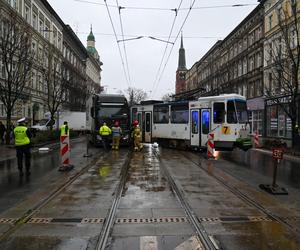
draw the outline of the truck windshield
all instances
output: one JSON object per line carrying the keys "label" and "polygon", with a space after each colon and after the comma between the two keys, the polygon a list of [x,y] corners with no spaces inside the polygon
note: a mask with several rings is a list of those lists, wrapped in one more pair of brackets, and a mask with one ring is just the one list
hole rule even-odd
{"label": "truck windshield", "polygon": [[126,109],[123,105],[118,105],[120,106],[115,105],[111,106],[105,105],[106,106],[101,106],[98,112],[98,117],[102,119],[105,118],[112,118],[117,117],[121,118],[122,117],[126,118],[127,116],[128,111]]}

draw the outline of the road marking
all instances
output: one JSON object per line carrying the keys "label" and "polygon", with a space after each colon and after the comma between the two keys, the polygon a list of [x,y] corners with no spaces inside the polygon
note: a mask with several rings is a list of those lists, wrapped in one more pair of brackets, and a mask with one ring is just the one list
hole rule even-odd
{"label": "road marking", "polygon": [[156,236],[142,236],[144,237],[140,237],[140,250],[158,250],[158,247],[157,240]]}
{"label": "road marking", "polygon": [[193,236],[191,237],[187,240],[182,243],[175,248],[175,250],[200,250],[204,249],[203,245],[202,245],[197,236]]}

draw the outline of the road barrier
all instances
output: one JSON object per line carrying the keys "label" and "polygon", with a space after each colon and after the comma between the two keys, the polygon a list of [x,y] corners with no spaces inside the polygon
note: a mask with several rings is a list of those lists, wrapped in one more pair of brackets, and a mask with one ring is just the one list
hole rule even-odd
{"label": "road barrier", "polygon": [[214,135],[213,133],[209,133],[208,135],[207,148],[207,157],[210,158],[214,158]]}
{"label": "road barrier", "polygon": [[59,167],[59,171],[67,171],[73,168],[72,164],[71,166],[70,163],[70,147],[69,136],[61,136],[60,139],[60,149],[61,161],[62,165]]}
{"label": "road barrier", "polygon": [[257,131],[256,132],[254,136],[254,142],[255,148],[260,148],[259,135]]}

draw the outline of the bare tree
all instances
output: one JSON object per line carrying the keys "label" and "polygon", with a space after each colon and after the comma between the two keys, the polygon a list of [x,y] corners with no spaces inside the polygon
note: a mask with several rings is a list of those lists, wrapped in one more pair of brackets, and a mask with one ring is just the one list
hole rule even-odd
{"label": "bare tree", "polygon": [[[265,95],[279,105],[291,121],[292,128],[292,146],[296,145],[298,133],[296,123],[297,125],[297,103],[299,96],[300,46],[299,35],[300,31],[299,20],[299,3],[297,6],[297,1],[290,1],[285,2],[283,8],[278,9],[278,32],[274,39],[269,43],[267,56],[268,58],[268,63],[271,64],[270,76],[271,82],[268,86],[265,86]],[[289,101],[286,103],[282,102],[283,97]]]}
{"label": "bare tree", "polygon": [[[46,64],[45,73],[44,77],[46,85],[47,91],[46,96],[47,94],[46,102],[48,110],[50,113],[51,120],[55,120],[55,115],[62,103],[68,98],[68,94],[66,86],[66,80],[68,76],[63,75],[63,70],[62,57],[61,55],[52,44],[49,44],[47,63]],[[52,130],[52,126],[49,128]]]}
{"label": "bare tree", "polygon": [[127,97],[129,101],[129,106],[136,105],[134,104],[139,104],[139,103],[147,98],[147,94],[144,90],[136,88],[130,87],[125,90]]}
{"label": "bare tree", "polygon": [[31,36],[30,27],[19,19],[18,15],[15,13],[5,14],[7,13],[1,13],[0,18],[0,64],[2,64],[2,78],[0,78],[0,99],[4,106],[6,113],[6,122],[7,130],[6,143],[9,144],[10,138],[9,138],[11,127],[11,118],[14,107],[18,100],[20,100],[26,96],[26,86],[30,78],[34,55],[31,49]]}
{"label": "bare tree", "polygon": [[168,102],[174,100],[173,95],[174,97],[174,93],[166,93],[166,94],[162,96],[162,100],[166,102]]}

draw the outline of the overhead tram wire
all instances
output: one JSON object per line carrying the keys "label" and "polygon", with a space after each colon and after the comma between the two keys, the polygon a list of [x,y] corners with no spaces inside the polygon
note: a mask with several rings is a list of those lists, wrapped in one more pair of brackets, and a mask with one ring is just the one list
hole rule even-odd
{"label": "overhead tram wire", "polygon": [[[207,9],[226,8],[246,7],[252,6],[256,6],[258,4],[248,3],[244,4],[232,4],[224,5],[206,6],[202,6],[192,8],[195,10]],[[122,9],[135,10],[140,10],[159,11],[174,11],[175,9],[166,8],[154,7],[147,7],[129,6],[121,6]],[[83,3],[92,4],[98,5],[105,6],[105,4],[97,2],[86,0],[72,0],[74,1]],[[181,8],[180,11],[185,11],[189,10],[189,8]],[[118,8],[118,6],[114,5],[107,5],[110,7]]]}
{"label": "overhead tram wire", "polygon": [[131,85],[128,77],[126,71],[123,58],[119,43],[118,44],[118,39],[114,25],[112,19],[111,14],[109,10],[109,8],[107,4],[106,0],[104,0],[106,7],[109,17],[113,30],[115,37],[119,52],[121,59],[122,64],[124,73],[128,87],[132,86]]}
{"label": "overhead tram wire", "polygon": [[[125,58],[125,62],[126,64],[127,70],[129,81],[129,83],[131,83],[131,79],[130,75],[128,59],[127,54],[125,43],[125,41],[123,25],[121,14],[122,7],[120,5],[119,7],[119,3],[118,0],[116,0],[116,1],[118,8],[119,17],[120,25],[122,36],[123,42],[123,46]],[[139,37],[137,38],[133,38],[130,40],[139,39],[143,37]]]}
{"label": "overhead tram wire", "polygon": [[189,10],[184,20],[176,37],[172,46],[169,54],[163,69],[155,87],[152,90],[153,96],[154,94],[155,93],[161,79],[165,70],[167,64],[169,60],[173,50],[175,44],[179,36],[179,35],[182,31],[183,27],[185,24],[189,15],[190,15],[191,10],[192,10],[196,0],[193,0],[192,5],[191,5]]}
{"label": "overhead tram wire", "polygon": [[[152,98],[153,92],[155,85],[160,73],[167,50],[170,39],[174,28],[175,24],[177,18],[178,10],[180,10],[183,0],[181,0],[179,4],[177,9],[175,9],[175,14],[169,35],[167,40],[167,44],[166,44],[162,58],[157,72],[155,78],[152,88],[151,94],[151,98]],[[174,44],[173,45],[174,47]]]}

